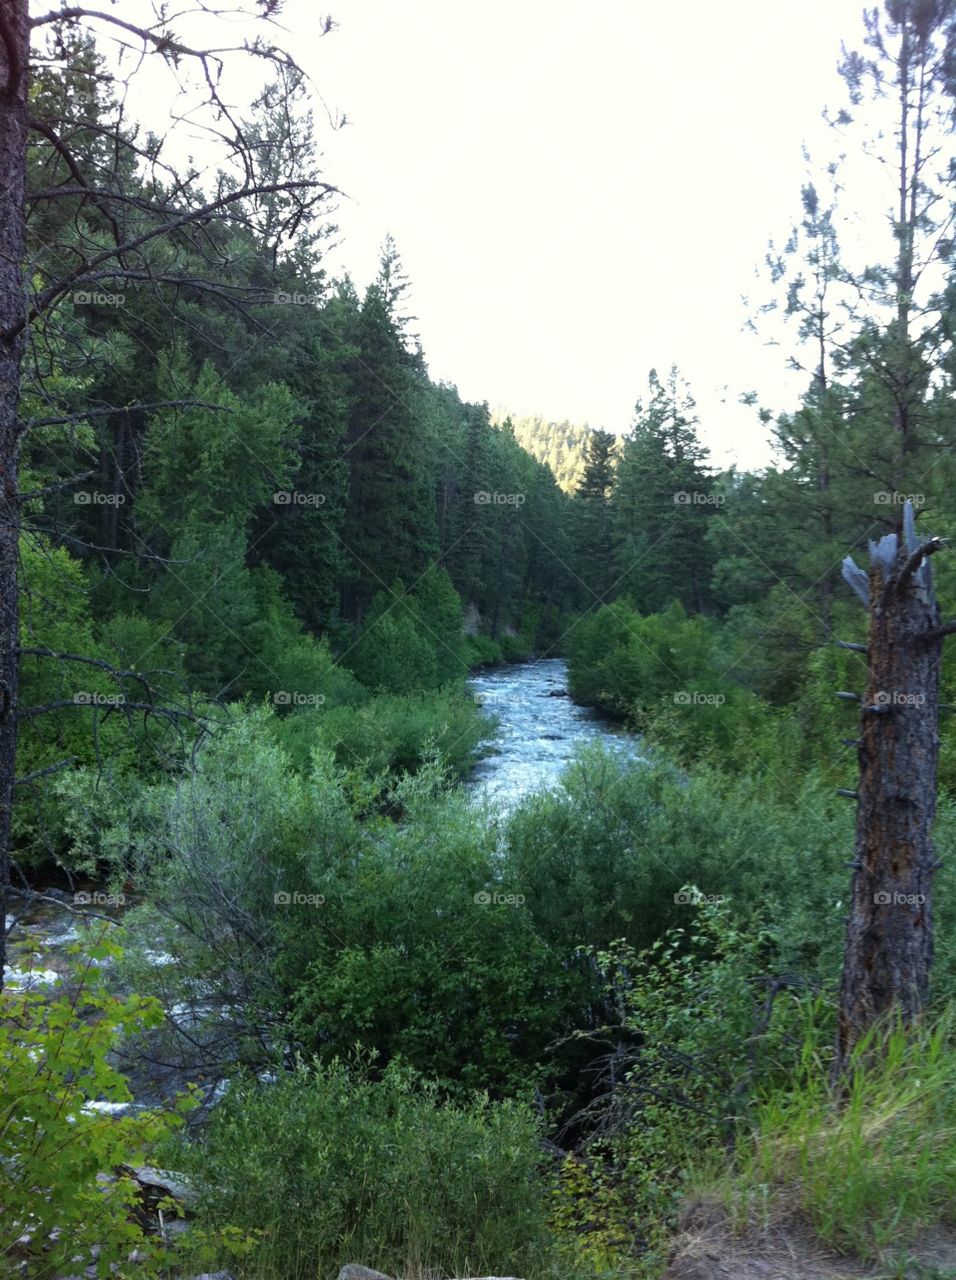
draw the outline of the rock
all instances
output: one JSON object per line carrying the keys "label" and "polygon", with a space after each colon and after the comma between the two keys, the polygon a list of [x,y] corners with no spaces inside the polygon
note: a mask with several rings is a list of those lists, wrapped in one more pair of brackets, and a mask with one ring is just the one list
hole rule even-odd
{"label": "rock", "polygon": [[145,1206],[151,1210],[164,1199],[171,1198],[186,1210],[195,1204],[195,1192],[182,1176],[173,1172],[146,1166],[133,1167],[129,1166],[119,1166],[118,1172],[131,1178],[139,1185]]}
{"label": "rock", "polygon": [[547,696],[552,697],[557,697],[566,698],[570,696],[566,690],[552,690],[548,692]]}
{"label": "rock", "polygon": [[359,1264],[350,1263],[342,1266],[336,1280],[391,1280],[391,1278],[382,1273]]}
{"label": "rock", "polygon": [[171,1240],[176,1238],[190,1231],[192,1225],[184,1218],[174,1218],[168,1221],[164,1219],[161,1233],[167,1243]]}
{"label": "rock", "polygon": [[218,1271],[214,1273],[203,1273],[192,1278],[192,1280],[234,1280],[233,1276],[228,1271]]}

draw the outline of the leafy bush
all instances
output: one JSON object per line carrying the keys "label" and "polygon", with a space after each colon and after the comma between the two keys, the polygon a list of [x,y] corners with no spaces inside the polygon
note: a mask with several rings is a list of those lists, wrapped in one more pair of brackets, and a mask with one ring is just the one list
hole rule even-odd
{"label": "leafy bush", "polygon": [[[521,1088],[544,1069],[539,1064],[556,1029],[572,1026],[578,979],[537,935],[532,918],[512,893],[497,850],[497,832],[461,793],[448,793],[445,769],[435,760],[387,794],[390,808],[403,814],[401,825],[373,814],[358,822],[354,794],[326,751],[316,748],[309,772],[299,772],[267,730],[274,718],[260,711],[235,714],[234,723],[201,746],[191,775],[146,789],[104,838],[118,871],[146,892],[146,904],[127,913],[127,970],[137,989],[162,996],[167,1007],[190,1011],[192,1045],[213,1045],[220,1059],[264,1062],[295,1043],[326,1057],[347,1053],[357,1043],[380,1052],[384,1061],[398,1056],[451,1087]],[[157,966],[138,956],[142,946],[176,955],[176,966]]]}
{"label": "leafy bush", "polygon": [[688,618],[680,604],[671,605],[665,612],[642,617],[627,602],[619,601],[583,620],[569,635],[569,687],[574,697],[626,718],[635,729],[648,734],[678,758],[687,762],[711,755],[720,760],[743,759],[750,768],[757,762],[751,758],[753,735],[767,718],[770,709],[730,678],[733,663],[721,661],[716,651],[719,633],[714,623],[700,616]]}
{"label": "leafy bush", "polygon": [[499,858],[495,828],[459,794],[445,792],[440,770],[434,765],[398,787],[392,801],[403,813],[402,825],[383,824],[357,857],[350,851],[315,884],[324,897],[323,919],[327,927],[302,938],[286,937],[287,985],[295,1006],[295,1040],[323,1056],[344,1054],[356,1043],[388,1060],[398,1057],[449,1087],[519,1091],[544,1073],[547,1046],[557,1031],[571,1026],[583,1000],[579,976],[538,935],[532,918]]}
{"label": "leafy bush", "polygon": [[[38,649],[42,654],[25,653],[21,662],[19,695],[22,718],[18,734],[17,773],[22,777],[39,773],[41,779],[17,790],[12,822],[16,858],[25,866],[61,859],[67,852],[66,836],[82,793],[128,789],[136,778],[152,776],[171,759],[182,758],[192,735],[186,726],[153,716],[135,736],[116,703],[153,701],[157,706],[181,704],[184,698],[178,649],[167,641],[163,629],[145,619],[122,614],[95,624],[87,572],[61,547],[53,547],[40,537],[21,539],[21,643],[25,650]],[[137,673],[143,678],[113,676],[100,662]],[[49,707],[40,715],[23,715],[28,708]],[[57,770],[43,778],[46,769]]]}
{"label": "leafy bush", "polygon": [[107,1278],[137,1250],[142,1258],[136,1274],[155,1274],[162,1260],[161,1251],[130,1213],[139,1191],[132,1179],[111,1175],[118,1165],[139,1164],[150,1149],[170,1136],[192,1104],[184,1095],[177,1112],[138,1111],[122,1117],[89,1105],[96,1102],[127,1103],[132,1099],[125,1078],[110,1065],[107,1055],[119,1035],[154,1026],[164,1017],[157,1002],[137,996],[117,998],[107,994],[95,964],[115,956],[115,950],[102,943],[88,948],[82,980],[71,995],[52,998],[29,991],[5,991],[0,998],[0,1073],[4,1086],[0,1148],[0,1257],[23,1262],[28,1276],[48,1276],[80,1272],[92,1266],[96,1275]]}
{"label": "leafy bush", "polygon": [[827,783],[810,775],[801,782],[796,804],[771,797],[760,777],[731,777],[704,765],[687,778],[668,765],[627,762],[599,747],[582,752],[563,777],[559,789],[530,797],[515,811],[507,830],[509,868],[545,940],[564,949],[582,945],[605,946],[619,937],[641,948],[688,920],[689,904],[678,896],[686,881],[697,884],[704,895],[727,898],[736,920],[770,922],[780,953],[800,969],[835,971],[843,932],[841,899],[848,879],[839,850],[852,851],[853,814]]}
{"label": "leafy bush", "polygon": [[538,1166],[538,1129],[531,1112],[516,1101],[490,1103],[484,1095],[460,1105],[440,1101],[435,1087],[394,1065],[375,1081],[356,1062],[302,1065],[263,1087],[249,1080],[235,1084],[215,1114],[203,1145],[187,1147],[183,1159],[200,1184],[199,1220],[208,1226],[265,1229],[243,1273],[267,1280],[297,1280],[332,1274],[345,1262],[363,1259],[392,1274],[537,1274],[550,1245],[544,1222],[545,1188]]}
{"label": "leafy bush", "polygon": [[504,661],[502,647],[498,641],[487,635],[482,634],[466,635],[465,644],[467,667],[471,669],[487,666],[493,666]]}
{"label": "leafy bush", "polygon": [[346,657],[355,676],[369,689],[380,693],[403,694],[431,689],[437,684],[437,668],[435,650],[429,639],[420,629],[410,612],[392,614],[388,610],[388,598],[380,597],[381,609],[372,611],[372,615],[357,644]]}
{"label": "leafy bush", "polygon": [[[340,776],[327,752],[316,751],[309,773],[299,774],[265,727],[274,719],[266,710],[228,712],[226,724],[200,744],[188,774],[138,789],[126,807],[110,806],[111,824],[97,833],[97,844],[119,881],[132,880],[143,899],[124,916],[126,943],[124,970],[132,989],[161,998],[170,1020],[147,1034],[155,1051],[159,1040],[171,1059],[191,1068],[204,1061],[263,1061],[269,1057],[268,1036],[281,1043],[282,1020],[289,1007],[279,975],[284,930],[301,941],[326,927],[309,899],[326,868],[362,843]],[[175,955],[176,965],[154,964],[151,951]],[[175,1024],[186,1019],[187,1034],[179,1036]],[[303,894],[303,899],[276,898],[287,893]]]}
{"label": "leafy bush", "polygon": [[505,662],[518,662],[530,659],[534,646],[533,636],[521,631],[515,633],[505,632],[500,636],[499,642],[501,647],[502,657]]}
{"label": "leafy bush", "polygon": [[[357,768],[373,776],[414,772],[437,751],[453,774],[463,775],[474,761],[479,744],[487,736],[488,722],[472,698],[459,686],[418,694],[396,695],[382,694],[359,706],[324,709],[309,717],[316,738],[330,748],[343,769]],[[302,764],[301,747],[296,760]]]}
{"label": "leafy bush", "polygon": [[578,1039],[591,1047],[597,1074],[593,1095],[581,1117],[586,1136],[578,1151],[563,1164],[552,1217],[575,1256],[618,1274],[630,1272],[638,1255],[646,1267],[665,1251],[689,1169],[723,1165],[728,1141],[759,1091],[791,1078],[801,1027],[815,1001],[805,990],[771,985],[772,941],[761,929],[739,930],[726,906],[704,904],[695,910],[687,927],[674,929],[641,953],[621,942],[591,953],[605,985],[613,1023],[580,1031]]}

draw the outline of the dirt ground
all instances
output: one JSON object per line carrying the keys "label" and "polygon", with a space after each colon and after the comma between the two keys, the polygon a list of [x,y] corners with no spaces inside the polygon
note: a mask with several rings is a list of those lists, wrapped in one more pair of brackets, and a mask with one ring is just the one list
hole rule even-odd
{"label": "dirt ground", "polygon": [[737,1235],[731,1230],[723,1207],[702,1200],[686,1208],[664,1280],[863,1280],[956,1280],[956,1231],[933,1230],[906,1247],[891,1251],[877,1264],[838,1255],[822,1246],[806,1226],[797,1220],[786,1221]]}

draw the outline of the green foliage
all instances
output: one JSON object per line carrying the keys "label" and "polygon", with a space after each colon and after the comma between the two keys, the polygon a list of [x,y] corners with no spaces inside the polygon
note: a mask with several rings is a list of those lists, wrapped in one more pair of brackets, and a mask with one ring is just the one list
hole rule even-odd
{"label": "green foliage", "polygon": [[475,760],[480,742],[487,736],[488,722],[471,697],[460,686],[430,692],[404,695],[381,694],[359,705],[344,706],[301,717],[295,725],[288,723],[288,729],[299,733],[303,751],[310,732],[331,749],[340,765],[349,769],[358,768],[373,777],[414,772],[437,751],[449,770],[462,777]]}
{"label": "green foliage", "polygon": [[[389,1059],[399,1057],[451,1087],[515,1091],[539,1075],[556,1026],[570,1026],[581,995],[581,980],[541,938],[499,860],[495,832],[459,793],[449,792],[443,766],[433,759],[416,779],[403,779],[385,797],[402,822],[355,815],[369,809],[377,794],[334,767],[330,754],[315,743],[309,770],[296,769],[271,732],[272,716],[262,711],[242,714],[200,746],[190,775],[144,789],[98,841],[122,878],[130,877],[146,895],[143,905],[127,913],[127,970],[138,991],[161,993],[168,1004],[195,1002],[194,983],[237,1006],[234,1033],[252,1060],[266,1058],[255,1029],[272,1025],[324,1057],[347,1053],[357,1042]],[[175,971],[152,967],[140,949],[161,949],[177,955]],[[205,1016],[216,1035],[218,1002],[211,998]]]}
{"label": "green foliage", "polygon": [[504,661],[502,646],[499,642],[486,635],[480,634],[466,636],[465,645],[467,666],[470,670],[486,666],[494,666]]}
{"label": "green foliage", "polygon": [[142,1163],[152,1147],[167,1139],[193,1104],[185,1095],[173,1113],[140,1110],[121,1117],[95,1107],[96,1102],[126,1103],[132,1100],[126,1080],[110,1063],[108,1053],[119,1037],[156,1026],[164,1017],[157,1001],[135,995],[119,998],[108,994],[96,965],[115,957],[116,949],[101,941],[86,947],[82,973],[72,994],[50,999],[30,991],[4,991],[0,1011],[0,1073],[5,1087],[0,1119],[0,1255],[23,1261],[30,1276],[51,1276],[92,1267],[92,1274],[108,1278],[117,1267],[132,1275],[128,1258],[135,1249],[141,1258],[136,1275],[156,1275],[164,1259],[155,1237],[148,1237],[131,1212],[139,1190],[133,1180],[115,1173],[117,1166]]}
{"label": "green foliage", "polygon": [[634,727],[662,744],[683,761],[713,755],[719,759],[750,757],[753,735],[768,718],[768,709],[730,678],[731,664],[721,660],[716,626],[703,617],[688,617],[676,601],[663,613],[642,617],[627,602],[619,601],[583,619],[569,634],[569,685],[575,697],[627,718]]}
{"label": "green foliage", "polygon": [[350,849],[316,884],[325,899],[324,918],[328,926],[297,947],[294,937],[287,940],[287,957],[298,967],[288,983],[295,1002],[297,1039],[321,1054],[345,1053],[355,1043],[379,1052],[386,1061],[398,1057],[448,1085],[519,1092],[542,1073],[546,1047],[557,1026],[568,1025],[581,983],[536,931],[533,917],[497,855],[495,832],[461,795],[446,793],[440,772],[433,769],[398,786],[392,798],[404,815],[401,827],[387,826],[366,844],[359,860]]}
{"label": "green foliage", "polygon": [[726,899],[737,922],[771,922],[780,955],[803,971],[833,972],[839,952],[845,872],[833,849],[852,847],[852,812],[822,779],[806,777],[794,799],[770,799],[760,776],[730,777],[711,767],[700,767],[688,778],[666,764],[630,764],[599,748],[583,753],[567,771],[558,790],[529,797],[515,812],[508,827],[508,864],[545,939],[566,949],[588,944],[603,947],[622,937],[638,948],[649,946],[669,929],[686,921],[690,904],[680,898],[682,885],[692,880],[706,897]]}
{"label": "green foliage", "polygon": [[466,673],[463,639],[463,619],[461,601],[447,573],[433,567],[416,584],[414,592],[414,608],[420,626],[431,640],[435,654],[435,680],[439,686],[462,679]]}
{"label": "green foliage", "polygon": [[[603,950],[587,949],[604,982],[612,1024],[578,1032],[582,1044],[617,1045],[612,1070],[605,1066],[600,1089],[589,1109],[589,1131],[577,1153],[565,1161],[553,1205],[553,1220],[567,1252],[613,1274],[658,1274],[668,1256],[668,1243],[689,1178],[723,1167],[726,1147],[761,1095],[772,1085],[785,1086],[793,1076],[802,1029],[819,1004],[798,987],[773,987],[773,939],[759,927],[740,928],[729,905],[701,902],[686,927],[676,927],[640,952],[620,941]],[[683,886],[688,899],[698,892],[692,884]]]}
{"label": "green foliage", "polygon": [[446,572],[431,568],[424,574],[410,595],[398,581],[388,593],[381,592],[375,597],[358,641],[345,655],[349,666],[366,687],[378,692],[397,694],[421,692],[460,680],[466,673],[466,651],[464,643],[461,602]]}
{"label": "green foliage", "polygon": [[366,687],[380,693],[405,694],[433,688],[437,682],[437,669],[435,647],[419,626],[411,610],[402,606],[400,596],[398,604],[382,595],[377,598],[361,638],[346,658],[353,672]]}
{"label": "green foliage", "polygon": [[551,1246],[544,1220],[544,1181],[539,1171],[538,1128],[530,1110],[515,1101],[492,1103],[483,1095],[459,1104],[442,1101],[435,1087],[395,1064],[380,1075],[370,1076],[360,1061],[302,1064],[264,1087],[254,1081],[236,1082],[215,1114],[203,1147],[187,1147],[182,1155],[200,1183],[199,1221],[209,1227],[238,1226],[264,1232],[241,1274],[272,1280],[298,1280],[332,1273],[348,1260],[367,1259],[392,1274],[493,1274],[513,1270],[529,1276],[540,1275]]}
{"label": "green foliage", "polygon": [[706,452],[697,435],[698,421],[693,398],[674,365],[663,383],[654,369],[649,373],[647,402],[637,401],[634,429],[622,447],[610,506],[614,568],[612,579],[616,590],[633,596],[645,612],[659,611],[672,601],[679,601],[691,609],[702,610],[709,596],[710,559],[706,537],[709,514],[715,510]]}
{"label": "green foliage", "polygon": [[956,1064],[950,1012],[936,1022],[911,1031],[894,1025],[874,1027],[855,1047],[843,1093],[836,1095],[828,1085],[828,1065],[811,1027],[807,1034],[798,1073],[790,1087],[772,1094],[761,1107],[753,1140],[742,1145],[735,1175],[725,1181],[725,1194],[743,1218],[781,1207],[806,1214],[822,1238],[840,1249],[851,1249],[869,1258],[889,1247],[913,1241],[923,1229],[952,1217],[953,1168],[956,1157]]}
{"label": "green foliage", "polygon": [[272,383],[238,397],[209,363],[193,376],[188,355],[180,344],[160,358],[157,379],[159,392],[169,399],[191,399],[201,404],[159,412],[152,420],[146,438],[145,481],[138,505],[146,529],[158,533],[169,529],[205,531],[210,524],[245,528],[255,507],[268,500],[293,471],[298,407],[286,386]]}
{"label": "green foliage", "polygon": [[586,425],[574,425],[567,421],[549,422],[538,416],[507,416],[495,410],[491,420],[496,427],[509,423],[516,439],[531,456],[548,467],[565,493],[574,494],[585,472],[590,443],[595,432]]}

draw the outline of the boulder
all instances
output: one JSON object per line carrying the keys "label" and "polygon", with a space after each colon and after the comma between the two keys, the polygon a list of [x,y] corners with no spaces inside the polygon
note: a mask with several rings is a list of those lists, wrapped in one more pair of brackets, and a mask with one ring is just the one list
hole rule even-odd
{"label": "boulder", "polygon": [[152,1211],[157,1204],[168,1198],[172,1198],[185,1211],[194,1206],[196,1197],[192,1187],[177,1173],[146,1166],[123,1166],[118,1167],[117,1172],[133,1179],[140,1188],[141,1200],[145,1208]]}
{"label": "boulder", "polygon": [[351,1263],[343,1265],[336,1280],[391,1280],[391,1278],[380,1272],[355,1263]]}

